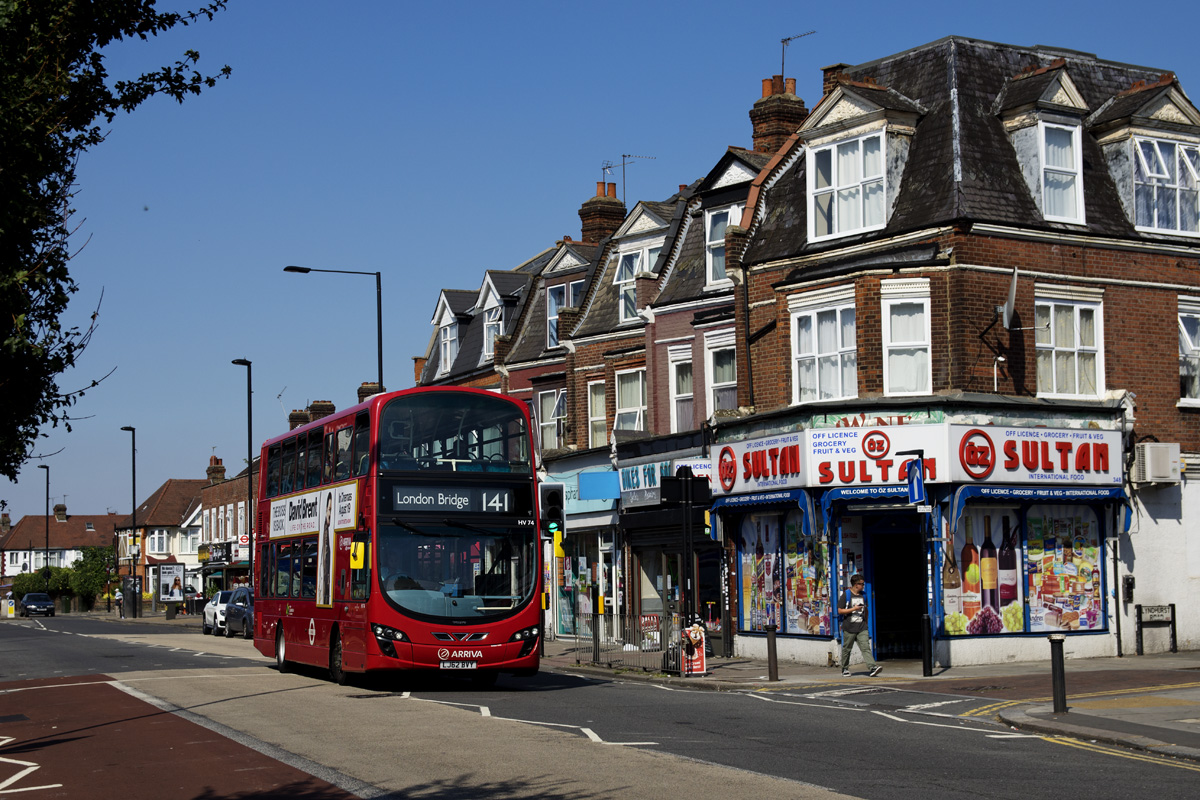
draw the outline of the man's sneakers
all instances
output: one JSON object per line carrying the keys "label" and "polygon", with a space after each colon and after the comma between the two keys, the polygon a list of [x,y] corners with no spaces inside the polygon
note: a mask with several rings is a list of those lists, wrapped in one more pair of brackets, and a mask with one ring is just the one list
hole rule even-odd
{"label": "man's sneakers", "polygon": [[851,672],[847,669],[843,669],[842,672],[842,676],[845,677],[849,677],[851,676]]}
{"label": "man's sneakers", "polygon": [[[875,665],[868,674],[869,677],[874,677],[879,675],[882,671],[883,667],[879,665]],[[843,674],[848,674],[847,672]]]}

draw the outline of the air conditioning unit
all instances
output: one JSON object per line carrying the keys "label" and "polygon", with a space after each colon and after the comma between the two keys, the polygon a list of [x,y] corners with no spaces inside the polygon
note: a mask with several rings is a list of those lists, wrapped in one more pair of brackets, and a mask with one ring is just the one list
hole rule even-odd
{"label": "air conditioning unit", "polygon": [[1132,482],[1137,483],[1178,483],[1181,478],[1181,468],[1180,445],[1176,443],[1155,443],[1148,442],[1136,444],[1135,459],[1132,472]]}

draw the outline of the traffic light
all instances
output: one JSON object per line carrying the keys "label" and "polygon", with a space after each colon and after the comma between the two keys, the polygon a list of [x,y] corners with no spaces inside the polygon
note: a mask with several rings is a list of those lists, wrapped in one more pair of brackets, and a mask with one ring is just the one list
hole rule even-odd
{"label": "traffic light", "polygon": [[545,538],[557,541],[563,533],[565,528],[564,519],[564,486],[560,483],[540,483],[539,488],[539,501],[540,517],[543,523],[543,534]]}

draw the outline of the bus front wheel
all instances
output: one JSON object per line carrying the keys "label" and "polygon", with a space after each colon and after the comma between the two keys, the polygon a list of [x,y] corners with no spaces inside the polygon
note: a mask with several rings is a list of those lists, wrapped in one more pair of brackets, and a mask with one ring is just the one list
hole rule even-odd
{"label": "bus front wheel", "polygon": [[339,633],[336,630],[333,635],[333,639],[330,646],[329,665],[329,670],[332,681],[339,686],[345,686],[348,681],[348,675],[344,667],[343,660],[343,647],[341,638]]}
{"label": "bus front wheel", "polygon": [[286,651],[284,638],[282,629],[277,631],[275,652],[278,672],[286,674],[289,670],[289,666],[286,657]]}

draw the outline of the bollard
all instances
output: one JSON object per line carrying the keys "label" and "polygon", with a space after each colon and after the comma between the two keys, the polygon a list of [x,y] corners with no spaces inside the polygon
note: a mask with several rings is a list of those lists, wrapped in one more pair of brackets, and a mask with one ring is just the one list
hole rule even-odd
{"label": "bollard", "polygon": [[767,624],[765,628],[767,635],[768,667],[768,680],[773,682],[779,680],[776,646],[776,636],[777,626],[773,624]]}
{"label": "bollard", "polygon": [[929,614],[922,615],[922,668],[924,677],[930,677],[933,673],[933,653],[931,619]]}
{"label": "bollard", "polygon": [[1059,633],[1047,635],[1051,645],[1054,714],[1067,713],[1068,709],[1067,704],[1065,682],[1063,645],[1065,638],[1064,634]]}

